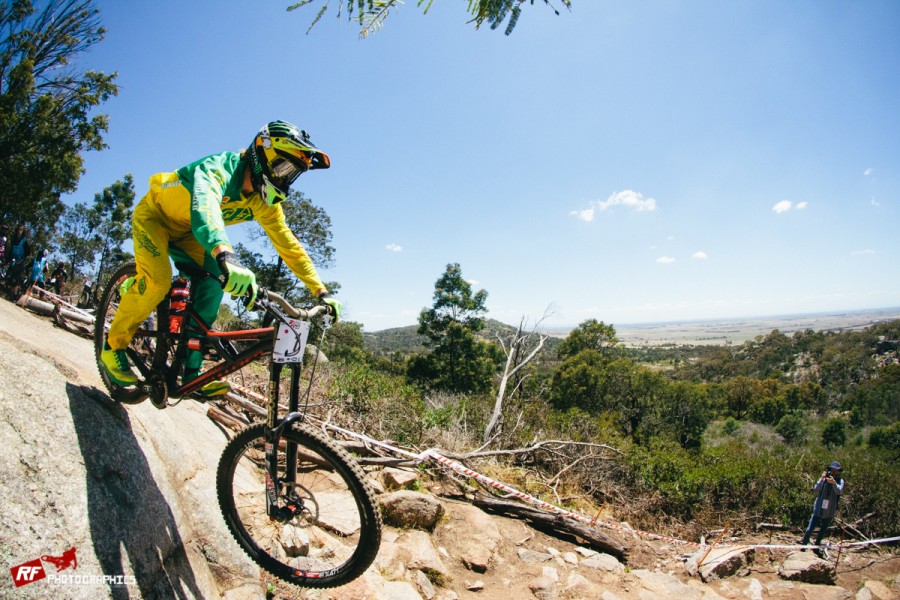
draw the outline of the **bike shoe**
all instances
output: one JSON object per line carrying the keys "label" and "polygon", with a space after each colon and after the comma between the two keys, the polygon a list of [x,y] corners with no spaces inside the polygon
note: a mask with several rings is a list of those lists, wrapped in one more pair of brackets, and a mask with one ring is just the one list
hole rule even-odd
{"label": "bike shoe", "polygon": [[207,384],[200,389],[199,392],[204,398],[211,398],[223,395],[231,391],[231,385],[228,381],[222,380],[216,380]]}
{"label": "bike shoe", "polygon": [[[212,398],[223,395],[231,391],[231,384],[225,380],[213,380],[195,392],[205,399]],[[187,370],[182,380],[185,385],[200,375],[199,370]]]}
{"label": "bike shoe", "polygon": [[103,367],[107,374],[114,383],[121,386],[131,386],[136,384],[138,380],[131,368],[126,352],[123,350],[112,350],[108,344],[104,344],[104,349],[101,353],[100,359]]}

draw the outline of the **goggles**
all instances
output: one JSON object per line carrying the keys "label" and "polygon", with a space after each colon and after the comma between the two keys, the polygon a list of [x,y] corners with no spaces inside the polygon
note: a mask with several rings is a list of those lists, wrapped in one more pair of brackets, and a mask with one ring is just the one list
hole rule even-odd
{"label": "goggles", "polygon": [[278,156],[271,161],[269,167],[272,177],[273,183],[286,191],[296,179],[300,175],[308,170],[309,166],[308,162],[300,161],[296,162],[281,156]]}

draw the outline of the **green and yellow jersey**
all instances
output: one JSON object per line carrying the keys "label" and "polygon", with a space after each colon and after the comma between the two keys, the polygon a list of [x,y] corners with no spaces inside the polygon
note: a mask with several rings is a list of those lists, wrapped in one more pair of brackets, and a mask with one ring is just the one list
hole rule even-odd
{"label": "green and yellow jersey", "polygon": [[155,174],[150,180],[152,202],[157,206],[159,219],[169,231],[172,243],[177,246],[180,240],[195,239],[208,254],[218,245],[232,246],[225,231],[225,226],[255,220],[260,224],[278,253],[294,274],[317,296],[327,291],[306,251],[287,225],[280,205],[270,206],[255,192],[248,196],[242,193],[246,162],[238,152],[226,152],[205,157],[173,172]]}

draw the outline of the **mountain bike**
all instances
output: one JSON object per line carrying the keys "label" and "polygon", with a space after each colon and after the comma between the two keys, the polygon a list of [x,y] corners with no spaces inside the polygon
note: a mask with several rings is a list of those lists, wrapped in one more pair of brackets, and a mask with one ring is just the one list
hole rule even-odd
{"label": "mountain bike", "polygon": [[[217,468],[217,496],[225,522],[240,547],[261,567],[281,579],[299,586],[324,588],[342,585],[361,575],[373,561],[380,546],[382,523],[372,490],[359,464],[336,442],[308,424],[300,407],[301,368],[310,319],[321,317],[327,310],[324,305],[305,310],[294,308],[278,294],[260,288],[255,307],[271,317],[274,326],[234,331],[216,331],[195,313],[190,289],[183,304],[164,299],[138,330],[126,352],[140,375],[136,386],[122,387],[110,380],[98,361],[109,327],[122,295],[121,285],[136,274],[135,263],[127,263],[114,272],[100,298],[94,331],[95,353],[103,380],[113,400],[131,405],[149,398],[158,409],[169,406],[169,399],[197,398],[200,387],[265,357],[270,356],[267,421],[246,427],[226,445]],[[188,350],[200,350],[206,360],[216,363],[197,378],[185,383],[180,380]],[[278,417],[282,370],[286,367],[291,371],[286,415]],[[179,270],[193,278],[212,276],[195,267],[176,263]],[[177,328],[172,317],[180,317]]]}

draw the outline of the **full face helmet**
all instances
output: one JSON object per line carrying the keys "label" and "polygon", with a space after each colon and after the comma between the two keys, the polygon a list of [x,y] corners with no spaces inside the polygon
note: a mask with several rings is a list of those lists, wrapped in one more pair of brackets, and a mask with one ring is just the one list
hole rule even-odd
{"label": "full face helmet", "polygon": [[298,176],[308,170],[330,168],[329,156],[314,146],[306,132],[287,122],[278,120],[263,126],[248,149],[249,165],[253,187],[269,205],[277,204],[285,199],[291,185]]}

